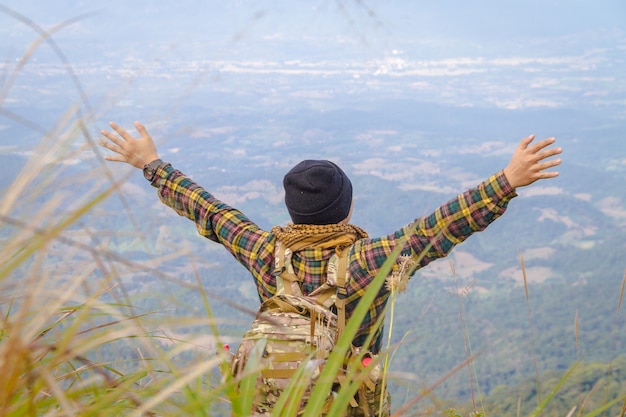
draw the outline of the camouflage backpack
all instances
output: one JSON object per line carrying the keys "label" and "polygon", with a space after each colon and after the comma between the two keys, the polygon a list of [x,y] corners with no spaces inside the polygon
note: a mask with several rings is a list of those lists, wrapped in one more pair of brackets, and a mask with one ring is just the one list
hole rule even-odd
{"label": "camouflage backpack", "polygon": [[[277,241],[275,264],[277,294],[262,304],[250,328],[244,335],[237,351],[233,357],[231,367],[234,376],[242,375],[247,359],[259,341],[263,340],[265,345],[259,364],[260,369],[253,409],[257,416],[269,416],[282,393],[304,362],[310,374],[310,382],[301,397],[298,415],[303,412],[315,382],[322,370],[324,364],[345,326],[345,303],[348,249],[329,258],[325,283],[308,296],[303,295],[291,262],[292,251]],[[363,383],[357,395],[346,412],[345,416],[388,416],[389,401],[386,394],[383,414],[378,412],[382,388],[380,381],[380,369],[378,365],[369,377]],[[323,409],[324,416],[332,404],[333,395],[329,395]],[[339,386],[341,377],[336,377],[335,384]],[[336,313],[330,309],[334,304]]]}

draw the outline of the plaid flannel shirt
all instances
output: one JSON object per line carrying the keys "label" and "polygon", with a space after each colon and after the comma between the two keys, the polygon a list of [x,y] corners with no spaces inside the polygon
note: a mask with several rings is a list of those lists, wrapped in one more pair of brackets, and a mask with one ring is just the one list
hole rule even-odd
{"label": "plaid flannel shirt", "polygon": [[[413,273],[433,260],[446,256],[455,245],[462,242],[475,232],[482,231],[492,222],[504,213],[511,198],[517,195],[508,182],[503,172],[499,171],[487,180],[457,196],[438,208],[431,214],[417,219],[387,236],[359,240],[351,248],[348,261],[349,278],[347,285],[346,318],[348,319],[365,291],[397,244],[404,242],[403,254],[409,255],[418,261]],[[195,222],[199,234],[224,246],[253,276],[261,302],[273,296],[276,291],[276,280],[273,274],[276,237],[270,232],[261,229],[244,214],[224,203],[167,163],[161,162],[151,182],[152,186],[157,188],[160,200],[179,214]],[[301,281],[303,294],[308,294],[324,282],[327,262],[333,253],[333,249],[305,249],[294,254],[292,260],[294,271]],[[364,319],[353,342],[354,346],[362,346],[370,333],[375,333],[369,348],[374,353],[379,353],[382,341],[382,327],[375,324],[384,311],[389,295],[389,290],[383,286]]]}

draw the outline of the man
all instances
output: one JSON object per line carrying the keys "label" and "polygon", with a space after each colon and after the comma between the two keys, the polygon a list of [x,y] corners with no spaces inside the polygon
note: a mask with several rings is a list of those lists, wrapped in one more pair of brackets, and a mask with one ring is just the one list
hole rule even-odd
{"label": "man", "polygon": [[[517,195],[515,190],[539,180],[557,177],[558,172],[548,170],[562,163],[560,158],[548,159],[563,152],[559,147],[548,148],[556,141],[552,137],[533,144],[534,134],[522,139],[507,166],[476,187],[468,190],[441,206],[430,215],[419,218],[386,236],[371,238],[360,228],[349,223],[352,211],[352,185],[345,173],[333,162],[306,160],[297,165],[284,176],[285,202],[293,223],[285,227],[275,227],[270,231],[262,230],[244,214],[219,200],[167,163],[160,160],[155,144],[144,126],[136,122],[135,127],[141,137],[135,138],[115,123],[109,124],[114,132],[101,131],[108,141],[101,141],[101,145],[117,154],[106,160],[126,163],[143,170],[146,179],[157,189],[160,200],[181,215],[193,220],[202,236],[221,244],[253,275],[261,302],[276,294],[276,278],[273,273],[276,242],[279,241],[293,250],[292,263],[304,295],[309,294],[324,283],[327,263],[338,245],[349,247],[347,292],[345,310],[348,320],[368,285],[397,245],[403,243],[402,253],[416,261],[411,273],[435,259],[446,256],[453,248],[474,233],[482,230],[504,213],[510,200]],[[377,355],[381,348],[382,327],[376,325],[389,297],[389,287],[383,287],[368,312],[352,343]],[[374,333],[369,346],[363,347],[368,335]]]}

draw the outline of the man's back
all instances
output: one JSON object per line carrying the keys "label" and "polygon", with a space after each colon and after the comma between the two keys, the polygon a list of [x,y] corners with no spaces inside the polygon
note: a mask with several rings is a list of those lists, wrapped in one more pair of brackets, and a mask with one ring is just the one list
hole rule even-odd
{"label": "man's back", "polygon": [[[295,242],[287,244],[293,251],[293,270],[304,292],[312,293],[324,283],[325,268],[332,252],[350,246],[347,263],[348,277],[345,296],[347,320],[367,288],[390,255],[399,244],[402,248],[402,259],[411,258],[414,265],[408,276],[431,261],[445,256],[457,245],[474,233],[483,230],[504,213],[517,188],[529,185],[538,180],[557,177],[559,173],[547,170],[560,164],[560,159],[546,159],[561,153],[561,148],[547,148],[556,141],[552,137],[534,144],[534,135],[523,138],[507,166],[476,187],[468,190],[444,204],[429,215],[421,217],[386,236],[371,239],[359,228],[348,224],[353,209],[352,186],[347,176],[337,165],[329,161],[305,160],[291,169],[283,179],[286,206],[294,224],[264,232],[244,214],[222,202],[167,163],[160,160],[154,142],[143,125],[134,123],[141,138],[134,138],[115,123],[110,123],[116,134],[105,131],[101,133],[110,141],[100,143],[117,155],[104,157],[110,161],[124,162],[143,169],[145,178],[155,187],[162,202],[194,222],[200,235],[222,244],[252,275],[262,302],[277,294],[277,286],[274,268],[276,240],[286,241],[295,236]],[[354,348],[360,349],[368,335],[377,332],[368,349],[375,354],[380,352],[382,328],[376,325],[389,296],[389,286],[383,286],[368,311],[353,341]],[[349,243],[335,241],[349,235]],[[293,247],[294,243],[301,243],[302,247]],[[396,263],[393,272],[401,268]]]}

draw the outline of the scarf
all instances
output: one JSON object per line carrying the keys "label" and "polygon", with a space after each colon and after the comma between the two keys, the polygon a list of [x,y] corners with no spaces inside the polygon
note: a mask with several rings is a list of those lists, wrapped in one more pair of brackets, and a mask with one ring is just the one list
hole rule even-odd
{"label": "scarf", "polygon": [[288,247],[294,252],[306,248],[337,248],[340,250],[349,246],[360,239],[369,237],[364,230],[357,226],[349,224],[312,225],[304,224],[290,224],[286,227],[276,226],[271,230],[276,236],[278,240]]}

